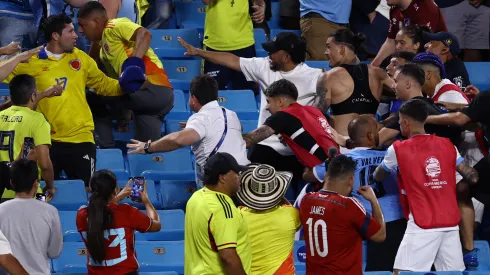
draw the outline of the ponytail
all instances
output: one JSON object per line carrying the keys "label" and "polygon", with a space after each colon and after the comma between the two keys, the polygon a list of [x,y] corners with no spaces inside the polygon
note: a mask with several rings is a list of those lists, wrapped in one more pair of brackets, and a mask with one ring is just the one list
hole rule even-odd
{"label": "ponytail", "polygon": [[365,34],[361,33],[354,34],[351,30],[347,29],[341,29],[331,34],[330,37],[334,38],[335,42],[344,44],[348,45],[351,50],[357,55],[358,54],[369,54],[365,45],[364,44],[364,40],[365,42],[366,38]]}
{"label": "ponytail", "polygon": [[104,230],[108,229],[113,223],[113,214],[108,204],[117,185],[117,181],[115,176],[111,171],[105,170],[101,170],[94,173],[90,180],[90,185],[92,192],[87,209],[88,219],[87,246],[86,244],[90,256],[94,262],[100,264],[104,261],[106,254],[106,250],[104,234]]}

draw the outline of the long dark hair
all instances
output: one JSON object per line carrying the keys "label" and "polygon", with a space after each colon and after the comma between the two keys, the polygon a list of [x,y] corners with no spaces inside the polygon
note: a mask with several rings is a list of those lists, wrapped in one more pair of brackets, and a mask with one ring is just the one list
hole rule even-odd
{"label": "long dark hair", "polygon": [[411,39],[413,44],[419,43],[419,48],[417,52],[418,53],[425,52],[425,50],[424,46],[425,42],[423,36],[423,32],[431,32],[429,28],[427,26],[421,25],[423,26],[415,25],[410,25],[406,26],[403,26],[400,30],[402,33]]}
{"label": "long dark hair", "polygon": [[109,228],[113,222],[113,214],[111,210],[108,206],[109,200],[113,194],[117,186],[117,179],[113,172],[106,170],[101,170],[94,173],[91,178],[89,183],[92,192],[87,209],[88,219],[87,246],[90,256],[96,263],[102,263],[106,255],[106,251],[104,234],[104,230]]}
{"label": "long dark hair", "polygon": [[340,43],[346,44],[347,45],[357,54],[364,54],[368,53],[366,46],[364,44],[365,39],[366,41],[366,36],[362,33],[360,33],[354,34],[351,30],[347,29],[341,29],[331,34],[330,37],[334,38],[335,42]]}

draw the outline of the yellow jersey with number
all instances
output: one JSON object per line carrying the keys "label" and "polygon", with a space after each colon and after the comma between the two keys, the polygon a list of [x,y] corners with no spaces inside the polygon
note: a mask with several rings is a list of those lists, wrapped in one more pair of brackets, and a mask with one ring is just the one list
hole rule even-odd
{"label": "yellow jersey with number", "polygon": [[230,197],[222,193],[213,191],[205,187],[194,193],[188,202],[186,207],[185,228],[185,256],[184,263],[185,267],[184,274],[189,275],[223,275],[225,274],[219,259],[218,251],[227,248],[235,248],[247,275],[251,273],[251,248],[248,235],[248,229],[247,224],[240,211],[235,205]]}
{"label": "yellow jersey with number", "polygon": [[[21,153],[24,140],[27,137],[33,138],[35,146],[44,145],[51,145],[50,127],[43,115],[27,107],[13,106],[0,112],[0,162],[11,162],[18,158],[19,154]],[[5,190],[1,198],[15,198],[15,192],[10,190]],[[38,193],[42,192],[39,187]]]}
{"label": "yellow jersey with number", "polygon": [[[117,79],[121,73],[122,65],[127,58],[132,56],[135,44],[135,42],[131,40],[136,31],[142,27],[126,18],[110,19],[104,30],[101,42],[100,58],[107,70],[108,74],[112,77]],[[150,47],[143,59],[146,69],[146,74],[150,82],[155,85],[170,87],[172,87],[164,70],[162,63]]]}
{"label": "yellow jersey with number", "polygon": [[204,45],[215,50],[222,51],[227,51],[243,49],[255,44],[254,37],[253,24],[249,12],[249,4],[248,0],[215,0],[206,6],[206,13],[204,31]]}
{"label": "yellow jersey with number", "polygon": [[65,53],[58,59],[52,56],[49,56],[44,47],[39,54],[30,58],[28,63],[23,63],[19,64],[5,82],[9,82],[14,76],[21,74],[29,74],[35,78],[38,92],[45,90],[53,85],[58,84],[63,87],[63,91],[62,95],[44,99],[39,102],[37,106],[37,110],[43,113],[51,127],[51,137],[53,141],[73,143],[80,143],[89,142],[94,143],[94,139],[93,135],[94,125],[92,114],[86,100],[86,88],[92,88],[99,94],[107,96],[117,96],[122,94],[118,81],[107,77],[103,72],[99,70],[95,61],[84,52],[76,48],[72,53]]}

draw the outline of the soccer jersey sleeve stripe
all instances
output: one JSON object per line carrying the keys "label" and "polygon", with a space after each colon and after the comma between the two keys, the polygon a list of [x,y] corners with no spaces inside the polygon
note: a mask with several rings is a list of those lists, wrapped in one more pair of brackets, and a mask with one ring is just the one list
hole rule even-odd
{"label": "soccer jersey sleeve stripe", "polygon": [[233,215],[231,207],[224,197],[224,196],[217,194],[216,195],[224,210],[225,216],[228,219],[233,218]]}
{"label": "soccer jersey sleeve stripe", "polygon": [[238,244],[234,242],[228,242],[230,243],[220,244],[222,245],[217,245],[217,248],[219,248],[223,246],[234,245],[235,246]]}
{"label": "soccer jersey sleeve stripe", "polygon": [[366,210],[365,209],[359,201],[356,200],[358,199],[352,198],[348,198],[350,199],[354,202],[357,207],[365,214],[366,214]]}
{"label": "soccer jersey sleeve stripe", "polygon": [[370,224],[371,216],[368,212],[365,217],[364,222],[360,230],[361,237],[362,235],[363,237],[364,239],[365,237],[365,235],[368,229]]}

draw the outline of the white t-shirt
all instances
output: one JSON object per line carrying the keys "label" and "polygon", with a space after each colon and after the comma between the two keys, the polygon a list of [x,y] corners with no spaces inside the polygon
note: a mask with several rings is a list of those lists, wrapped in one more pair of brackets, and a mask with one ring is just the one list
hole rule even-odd
{"label": "white t-shirt", "polygon": [[5,236],[0,229],[0,255],[12,254],[12,253],[11,249],[10,244]]}
{"label": "white t-shirt", "polygon": [[[225,124],[223,112],[217,101],[212,101],[203,106],[198,113],[193,114],[187,121],[186,128],[195,130],[200,135],[200,140],[192,145],[192,152],[194,153],[196,161],[196,180],[202,187],[202,182],[199,178],[199,174],[210,154],[215,148],[218,143],[221,139],[224,131]],[[225,152],[231,154],[237,161],[241,165],[246,165],[250,163],[247,157],[246,144],[242,136],[242,126],[235,112],[225,109],[227,117],[227,133],[221,146],[219,147],[218,152]]]}
{"label": "white t-shirt", "polygon": [[[262,91],[266,90],[272,83],[281,79],[286,79],[294,83],[298,90],[298,98],[308,94],[316,94],[316,90],[317,82],[322,72],[321,69],[312,68],[303,63],[299,64],[292,70],[288,72],[274,71],[270,69],[270,63],[268,58],[240,58],[240,67],[247,80],[256,82],[259,84]],[[290,148],[280,142],[276,134],[274,135],[259,143],[259,144],[269,146],[282,155],[293,155],[293,154]],[[259,127],[271,116],[270,112],[266,110],[266,100],[265,96],[261,91],[261,102],[258,126]],[[302,105],[311,105],[313,97],[309,97],[304,99],[298,100],[298,103]]]}
{"label": "white t-shirt", "polygon": [[[414,221],[412,214],[410,212],[406,232],[404,233],[417,233],[439,231],[446,231],[459,230],[459,226],[442,228],[424,229],[420,228]],[[398,164],[395,150],[392,144],[387,150],[386,154],[383,160],[382,164],[381,164],[386,171],[391,172],[398,169]],[[460,155],[456,147],[455,148],[457,154],[456,159],[456,166],[464,160]]]}
{"label": "white t-shirt", "polygon": [[[469,103],[466,99],[459,91],[451,90],[446,92],[439,97],[438,101],[446,102],[450,103],[467,104]],[[443,79],[440,83],[436,85],[434,95],[431,97],[433,98],[437,95],[440,89],[444,86],[448,84],[454,84],[448,79]]]}

